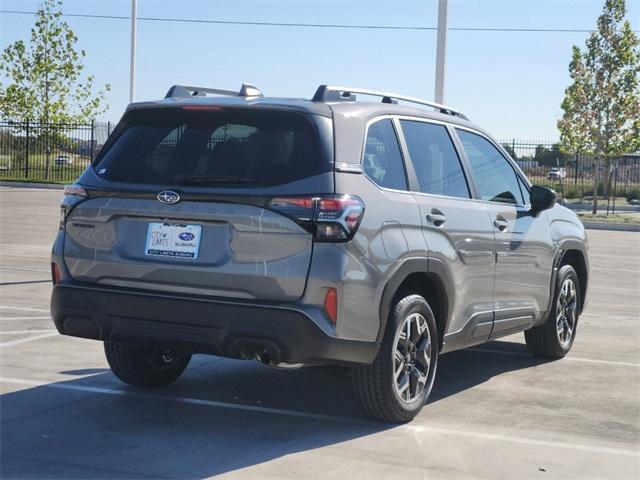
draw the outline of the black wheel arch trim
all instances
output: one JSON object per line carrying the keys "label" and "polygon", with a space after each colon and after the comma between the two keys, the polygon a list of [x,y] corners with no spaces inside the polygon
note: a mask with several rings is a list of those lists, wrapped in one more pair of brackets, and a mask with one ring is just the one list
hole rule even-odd
{"label": "black wheel arch trim", "polygon": [[[390,310],[399,288],[410,275],[417,273],[429,275],[439,288],[438,295],[441,301],[439,307],[441,318],[436,320],[444,321],[442,328],[442,337],[448,326],[455,297],[453,279],[445,264],[442,260],[431,257],[412,257],[404,260],[393,272],[385,284],[379,307],[379,314],[380,324],[376,342],[381,343],[385,333]],[[439,337],[440,349],[444,339]],[[431,305],[432,309],[436,306]]]}
{"label": "black wheel arch trim", "polygon": [[[585,269],[585,278],[579,278],[581,286],[581,302],[580,314],[586,304],[587,291],[589,271],[589,266],[587,250],[583,242],[573,239],[561,240],[553,262],[553,270],[550,285],[550,293],[547,308],[547,313],[552,307],[552,306],[559,269],[568,251],[577,251],[581,254]],[[580,276],[580,272],[576,273]]]}

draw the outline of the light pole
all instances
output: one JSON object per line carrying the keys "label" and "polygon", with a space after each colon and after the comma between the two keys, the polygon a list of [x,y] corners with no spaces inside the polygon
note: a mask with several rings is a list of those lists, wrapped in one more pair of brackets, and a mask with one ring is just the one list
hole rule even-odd
{"label": "light pole", "polygon": [[129,101],[130,103],[134,101],[135,89],[136,55],[136,34],[137,12],[137,0],[131,0],[131,7],[132,5],[131,14],[131,36],[130,59],[130,90]]}
{"label": "light pole", "polygon": [[435,102],[442,104],[444,103],[444,89],[445,75],[446,53],[447,31],[447,20],[448,0],[439,0],[438,9],[437,40],[436,65],[435,84]]}

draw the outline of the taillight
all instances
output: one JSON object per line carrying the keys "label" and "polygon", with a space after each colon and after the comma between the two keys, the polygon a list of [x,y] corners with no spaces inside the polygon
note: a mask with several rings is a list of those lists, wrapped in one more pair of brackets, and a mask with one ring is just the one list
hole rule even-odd
{"label": "taillight", "polygon": [[301,226],[313,234],[316,241],[325,242],[343,242],[352,239],[363,217],[365,206],[361,199],[355,196],[344,194],[346,195],[326,195],[310,197],[277,197],[270,200],[267,206],[272,209],[295,220]]}
{"label": "taillight", "polygon": [[60,271],[58,266],[55,262],[51,262],[51,269],[52,281],[54,285],[60,283],[61,277]]}
{"label": "taillight", "polygon": [[67,215],[73,207],[82,201],[88,198],[88,194],[84,187],[77,184],[73,184],[65,186],[64,191],[64,195],[60,205],[61,208],[60,213],[60,228],[64,228]]}

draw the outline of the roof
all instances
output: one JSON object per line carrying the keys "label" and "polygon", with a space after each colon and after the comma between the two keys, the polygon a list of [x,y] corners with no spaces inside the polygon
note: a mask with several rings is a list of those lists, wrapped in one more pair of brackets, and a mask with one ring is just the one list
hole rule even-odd
{"label": "roof", "polygon": [[[172,86],[164,99],[130,104],[127,109],[172,107],[186,105],[203,105],[251,108],[268,108],[297,111],[329,117],[340,116],[344,118],[357,118],[365,120],[385,115],[403,115],[428,119],[469,127],[482,131],[478,126],[468,121],[464,115],[454,109],[427,101],[404,96],[353,88],[353,92],[368,92],[364,100],[351,93],[350,87],[332,87],[321,84],[313,99],[325,98],[317,102],[312,99],[294,98],[266,97],[253,85],[243,84],[240,92],[199,87]],[[371,95],[383,98],[382,102],[369,100]],[[396,99],[400,100],[411,99],[409,104],[398,104]],[[332,93],[330,95],[319,95],[320,91]],[[434,107],[440,110],[433,110],[428,107]],[[416,107],[421,102],[424,106]],[[212,93],[216,96],[205,96]]]}

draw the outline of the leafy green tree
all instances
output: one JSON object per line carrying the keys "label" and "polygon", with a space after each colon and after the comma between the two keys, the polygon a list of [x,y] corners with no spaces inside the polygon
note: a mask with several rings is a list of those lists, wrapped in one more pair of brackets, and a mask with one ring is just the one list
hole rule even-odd
{"label": "leafy green tree", "polygon": [[610,178],[612,171],[612,159],[640,148],[640,41],[626,18],[625,0],[606,0],[601,16],[597,19],[597,30],[591,33],[586,42],[586,48],[584,52],[574,45],[569,70],[572,83],[567,87],[562,105],[563,117],[558,122],[562,152],[570,154],[580,153],[593,155],[595,159],[593,167],[594,185],[593,213],[597,213],[597,200],[600,165],[604,163]]}
{"label": "leafy green tree", "polygon": [[94,93],[95,78],[91,75],[83,76],[85,52],[76,50],[77,37],[67,23],[62,19],[62,0],[43,0],[36,14],[36,21],[31,30],[31,37],[28,46],[23,40],[19,40],[8,46],[0,56],[0,114],[3,119],[18,122],[28,120],[42,123],[41,133],[47,151],[46,177],[49,178],[50,152],[52,146],[57,140],[58,130],[52,126],[62,123],[79,123],[86,122],[105,112],[108,107],[104,102],[105,92],[110,90],[110,84],[105,85],[104,89]]}

